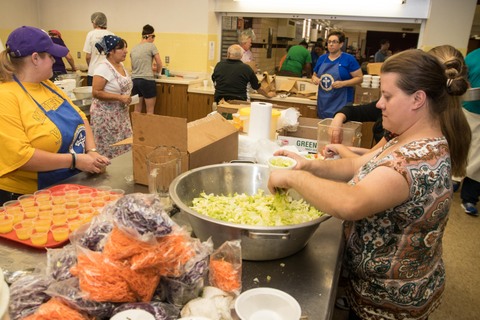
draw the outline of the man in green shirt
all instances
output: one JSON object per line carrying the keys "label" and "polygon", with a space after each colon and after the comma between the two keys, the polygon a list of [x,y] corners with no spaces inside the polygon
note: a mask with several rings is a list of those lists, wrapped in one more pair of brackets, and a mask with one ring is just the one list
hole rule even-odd
{"label": "man in green shirt", "polygon": [[311,73],[312,67],[311,62],[312,62],[310,53],[307,49],[308,45],[304,39],[299,45],[292,46],[288,51],[286,59],[282,65],[281,69],[277,75],[281,76],[285,76],[302,77],[304,71],[306,77],[309,78],[311,77]]}

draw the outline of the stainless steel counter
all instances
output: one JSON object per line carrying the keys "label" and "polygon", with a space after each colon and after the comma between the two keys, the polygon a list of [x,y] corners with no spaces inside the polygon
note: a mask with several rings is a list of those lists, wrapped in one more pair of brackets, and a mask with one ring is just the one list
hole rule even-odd
{"label": "stainless steel counter", "polygon": [[[271,261],[244,261],[242,271],[243,290],[258,287],[270,287],[279,289],[289,293],[301,304],[303,319],[315,320],[332,318],[338,278],[340,273],[341,261],[343,250],[342,224],[340,220],[332,218],[321,224],[306,247],[299,252],[289,257]],[[147,192],[147,187],[132,183],[132,160],[130,152],[113,159],[105,174],[97,175],[81,173],[65,181],[65,183],[73,183],[91,186],[109,185],[115,188],[123,188],[127,193],[140,192]],[[37,266],[46,263],[46,257],[45,250],[35,249],[21,245],[0,237],[0,267],[10,271],[20,270]],[[186,217],[181,214],[175,216],[177,221],[186,221]]]}

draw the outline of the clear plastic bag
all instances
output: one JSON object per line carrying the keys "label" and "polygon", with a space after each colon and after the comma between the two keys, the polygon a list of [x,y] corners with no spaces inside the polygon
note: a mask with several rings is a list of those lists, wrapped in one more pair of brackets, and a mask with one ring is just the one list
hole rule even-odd
{"label": "clear plastic bag", "polygon": [[210,257],[209,270],[209,281],[210,285],[218,288],[228,293],[232,293],[238,296],[241,292],[242,286],[242,268],[241,245],[241,240],[225,241]]}

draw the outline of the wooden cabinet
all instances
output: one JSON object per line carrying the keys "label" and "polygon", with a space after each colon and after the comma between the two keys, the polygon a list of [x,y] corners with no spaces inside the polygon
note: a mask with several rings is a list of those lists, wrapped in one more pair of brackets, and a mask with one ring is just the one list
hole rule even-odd
{"label": "wooden cabinet", "polygon": [[177,117],[187,118],[187,105],[188,85],[181,84],[161,83],[157,83],[157,98],[154,111],[155,114]]}
{"label": "wooden cabinet", "polygon": [[187,107],[187,120],[188,122],[203,118],[209,114],[212,110],[212,105],[214,98],[212,94],[189,93],[187,99],[188,100]]}

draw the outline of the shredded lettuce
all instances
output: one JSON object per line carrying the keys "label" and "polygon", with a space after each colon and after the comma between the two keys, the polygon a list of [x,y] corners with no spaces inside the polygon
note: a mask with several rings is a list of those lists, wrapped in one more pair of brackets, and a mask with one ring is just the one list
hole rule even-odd
{"label": "shredded lettuce", "polygon": [[278,226],[293,225],[311,221],[325,214],[319,211],[302,199],[295,200],[286,193],[271,195],[266,195],[263,190],[258,190],[255,195],[240,194],[236,193],[232,195],[220,195],[201,193],[199,197],[193,199],[191,208],[201,214],[223,221],[239,224],[259,226]]}

